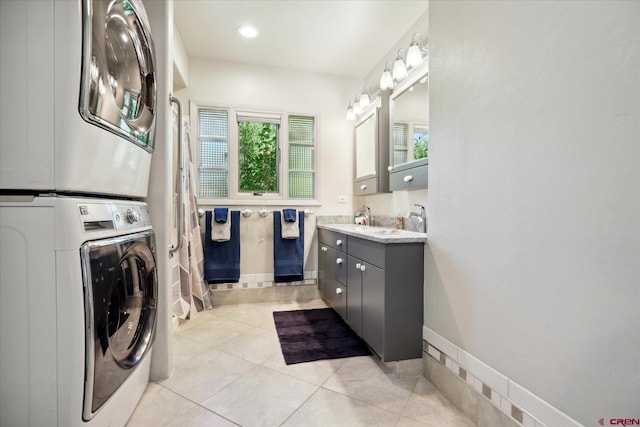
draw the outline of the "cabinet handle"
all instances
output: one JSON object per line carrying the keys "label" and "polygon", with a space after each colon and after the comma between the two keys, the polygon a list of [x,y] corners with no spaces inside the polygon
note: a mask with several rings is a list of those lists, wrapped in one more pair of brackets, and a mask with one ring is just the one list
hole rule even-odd
{"label": "cabinet handle", "polygon": [[393,166],[388,166],[387,170],[390,172],[393,170]]}
{"label": "cabinet handle", "polygon": [[337,240],[336,241],[336,245],[341,246],[343,243],[343,241],[339,239]]}
{"label": "cabinet handle", "polygon": [[343,263],[343,259],[341,258],[337,258],[336,260],[336,264],[341,264]]}
{"label": "cabinet handle", "polygon": [[343,293],[343,290],[340,288],[336,288],[336,294],[338,294],[339,295]]}
{"label": "cabinet handle", "polygon": [[364,184],[360,186],[361,191],[362,190],[366,190],[367,189],[367,185]]}
{"label": "cabinet handle", "polygon": [[323,246],[322,248],[321,246],[321,250],[325,252],[328,250],[327,247]]}
{"label": "cabinet handle", "polygon": [[361,266],[361,265],[360,263],[356,263],[355,268],[357,269],[355,270],[360,270]]}
{"label": "cabinet handle", "polygon": [[366,266],[364,264],[362,265],[361,265],[360,269],[363,273],[366,269]]}
{"label": "cabinet handle", "polygon": [[403,182],[409,182],[413,180],[413,176],[411,175],[406,175],[408,176],[404,176],[403,180],[405,181]]}

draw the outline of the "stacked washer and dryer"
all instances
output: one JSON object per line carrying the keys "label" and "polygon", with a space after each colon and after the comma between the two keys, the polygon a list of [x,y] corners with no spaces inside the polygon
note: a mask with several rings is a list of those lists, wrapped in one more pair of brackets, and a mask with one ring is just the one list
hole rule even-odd
{"label": "stacked washer and dryer", "polygon": [[0,426],[122,426],[131,415],[147,384],[156,317],[157,279],[155,241],[146,200],[154,139],[156,104],[156,80],[153,45],[146,14],[141,2],[134,0],[49,0],[24,2],[0,0]]}

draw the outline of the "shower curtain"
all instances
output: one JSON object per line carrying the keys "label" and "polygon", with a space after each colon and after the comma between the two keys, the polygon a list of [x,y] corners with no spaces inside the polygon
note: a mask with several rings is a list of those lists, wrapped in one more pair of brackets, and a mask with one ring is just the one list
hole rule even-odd
{"label": "shower curtain", "polygon": [[195,174],[191,154],[190,133],[187,121],[182,123],[184,138],[181,142],[184,152],[185,170],[177,170],[177,186],[183,185],[183,223],[182,230],[183,245],[179,252],[179,283],[175,283],[173,310],[175,316],[182,319],[188,319],[192,313],[212,309],[208,286],[204,279],[204,258],[202,241],[197,208],[197,201],[195,193]]}

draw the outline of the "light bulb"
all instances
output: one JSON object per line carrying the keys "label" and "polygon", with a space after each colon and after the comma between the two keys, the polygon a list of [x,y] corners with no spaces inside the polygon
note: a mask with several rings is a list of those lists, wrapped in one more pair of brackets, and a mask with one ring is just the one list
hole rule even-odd
{"label": "light bulb", "polygon": [[408,69],[415,68],[419,66],[423,63],[423,59],[420,47],[417,42],[412,42],[408,50],[406,60],[406,65]]}
{"label": "light bulb", "polygon": [[400,81],[404,79],[408,76],[408,72],[404,62],[400,56],[396,59],[396,60],[393,67],[393,77],[396,81]]}
{"label": "light bulb", "polygon": [[370,106],[370,100],[369,96],[366,92],[364,90],[360,96],[359,101],[360,108],[363,110]]}
{"label": "light bulb", "polygon": [[380,88],[381,90],[392,89],[394,88],[394,83],[393,78],[391,74],[391,68],[394,62],[388,61],[385,65],[385,68],[381,76],[380,81]]}
{"label": "light bulb", "polygon": [[407,52],[406,61],[406,65],[408,69],[415,68],[419,66],[424,62],[423,57],[423,44],[421,36],[419,33],[414,33],[412,37],[412,41],[409,48]]}
{"label": "light bulb", "polygon": [[353,110],[356,115],[358,115],[362,113],[362,108],[359,101],[355,101],[353,105]]}
{"label": "light bulb", "polygon": [[349,121],[353,121],[356,119],[356,115],[352,106],[353,105],[350,105],[347,110],[346,115],[346,119]]}

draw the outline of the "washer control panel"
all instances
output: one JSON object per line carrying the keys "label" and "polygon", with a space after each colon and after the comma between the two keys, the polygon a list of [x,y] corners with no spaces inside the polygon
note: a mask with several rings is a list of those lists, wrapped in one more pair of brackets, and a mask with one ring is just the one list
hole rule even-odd
{"label": "washer control panel", "polygon": [[78,203],[78,210],[84,231],[110,230],[121,231],[125,230],[130,231],[151,226],[150,216],[148,206],[144,203],[124,203],[114,202],[92,203]]}

